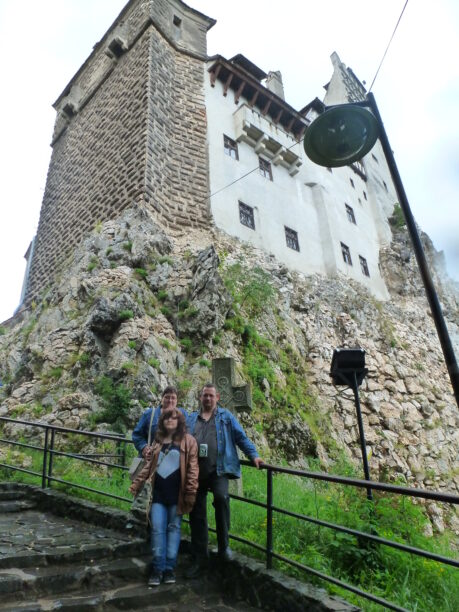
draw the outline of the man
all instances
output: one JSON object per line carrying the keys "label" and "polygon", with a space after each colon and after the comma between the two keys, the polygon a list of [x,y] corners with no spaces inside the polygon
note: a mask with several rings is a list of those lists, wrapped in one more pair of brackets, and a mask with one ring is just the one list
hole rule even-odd
{"label": "man", "polygon": [[[174,409],[177,407],[178,395],[177,389],[172,386],[167,386],[163,392],[160,405],[155,408],[150,407],[143,413],[132,434],[132,438],[135,447],[141,456],[147,460],[151,457],[152,447],[160,414],[166,410]],[[186,420],[189,414],[182,408],[178,408],[184,415]],[[148,444],[148,436],[151,422],[150,447]]]}
{"label": "man", "polygon": [[240,448],[258,469],[263,463],[254,445],[248,438],[239,422],[231,412],[217,405],[220,396],[214,384],[205,384],[201,394],[201,410],[190,415],[188,421],[188,432],[194,435],[198,444],[199,478],[199,485],[195,505],[190,514],[191,544],[194,561],[186,573],[187,578],[196,577],[205,564],[208,556],[207,494],[209,490],[212,492],[215,511],[218,551],[220,558],[227,560],[232,559],[232,552],[229,546],[230,511],[228,487],[230,478],[239,478],[241,473],[239,460],[236,446]]}

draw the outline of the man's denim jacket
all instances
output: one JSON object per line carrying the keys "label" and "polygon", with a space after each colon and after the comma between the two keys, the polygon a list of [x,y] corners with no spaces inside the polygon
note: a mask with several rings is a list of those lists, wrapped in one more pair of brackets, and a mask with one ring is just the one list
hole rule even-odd
{"label": "man's denim jacket", "polygon": [[[242,427],[236,418],[230,411],[217,405],[215,420],[217,435],[217,475],[225,475],[231,478],[239,478],[241,474],[240,465],[236,446],[241,449],[248,459],[252,460],[259,456],[253,443],[249,440]],[[187,423],[188,433],[193,435],[199,412],[193,412],[188,417]]]}

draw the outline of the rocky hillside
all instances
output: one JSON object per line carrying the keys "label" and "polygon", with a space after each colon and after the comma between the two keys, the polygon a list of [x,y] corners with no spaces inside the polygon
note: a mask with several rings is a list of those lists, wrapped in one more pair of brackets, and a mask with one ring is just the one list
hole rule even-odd
{"label": "rocky hillside", "polygon": [[[412,486],[458,491],[459,418],[439,344],[404,228],[394,225],[394,243],[382,255],[382,269],[393,298],[385,304],[374,299],[364,288],[342,276],[333,279],[292,273],[274,259],[217,231],[167,235],[143,209],[130,209],[117,220],[98,225],[68,263],[57,286],[44,294],[42,300],[0,327],[1,414],[78,428],[130,431],[146,405],[157,402],[165,384],[178,384],[183,405],[194,409],[199,387],[211,378],[211,362],[214,357],[234,356],[240,381],[252,383],[254,409],[240,417],[265,457],[282,458],[295,465],[306,466],[313,459],[325,469],[344,456],[361,466],[360,446],[352,391],[332,386],[329,375],[332,350],[340,346],[365,348],[369,373],[360,391],[372,478],[405,481]],[[441,288],[444,311],[453,337],[458,338],[459,303],[457,290],[445,282],[440,270],[435,280]],[[445,517],[434,504],[428,505],[435,529],[443,530]],[[439,258],[424,237],[432,263]],[[453,528],[459,529],[459,521],[450,515]]]}

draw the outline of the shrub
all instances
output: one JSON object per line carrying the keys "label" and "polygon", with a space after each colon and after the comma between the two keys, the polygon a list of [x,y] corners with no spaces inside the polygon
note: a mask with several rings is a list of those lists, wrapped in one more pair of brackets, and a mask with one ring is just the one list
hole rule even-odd
{"label": "shrub", "polygon": [[193,344],[191,339],[187,337],[184,338],[180,340],[180,344],[184,349],[186,353],[190,353],[192,349]]}
{"label": "shrub", "polygon": [[152,367],[158,370],[160,366],[160,361],[156,358],[151,358],[148,360],[148,364]]}
{"label": "shrub", "polygon": [[115,383],[109,376],[103,376],[97,380],[94,391],[101,397],[104,409],[95,414],[94,421],[97,423],[105,422],[113,425],[113,429],[118,432],[123,433],[126,429],[131,401],[131,394],[128,388],[124,385],[120,383]]}
{"label": "shrub", "polygon": [[135,268],[135,271],[137,275],[143,279],[144,279],[147,277],[148,273],[144,268]]}
{"label": "shrub", "polygon": [[392,215],[389,219],[389,224],[398,229],[403,228],[406,224],[402,209],[399,203],[395,203]]}
{"label": "shrub", "polygon": [[128,320],[134,318],[134,314],[132,310],[128,309],[123,309],[125,310],[121,310],[118,314],[118,318],[122,321]]}

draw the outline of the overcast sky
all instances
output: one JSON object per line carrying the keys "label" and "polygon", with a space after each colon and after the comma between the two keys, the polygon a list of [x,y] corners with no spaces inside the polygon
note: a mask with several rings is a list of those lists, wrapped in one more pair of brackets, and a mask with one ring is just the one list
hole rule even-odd
{"label": "overcast sky", "polygon": [[[0,55],[2,59],[2,94],[0,98],[1,141],[0,156],[0,265],[1,279],[0,322],[11,316],[18,305],[25,266],[24,254],[37,228],[51,150],[49,145],[55,117],[52,104],[125,5],[125,0],[0,0]],[[372,90],[379,107],[414,216],[422,228],[433,240],[436,248],[445,252],[449,274],[459,280],[459,0],[409,0],[397,32]],[[218,20],[208,35],[208,53],[228,57],[241,52],[265,71],[278,70],[282,72],[287,102],[298,109],[316,97],[323,98],[323,87],[333,74],[330,56],[334,50],[369,88],[406,0],[190,0],[188,5]]]}

